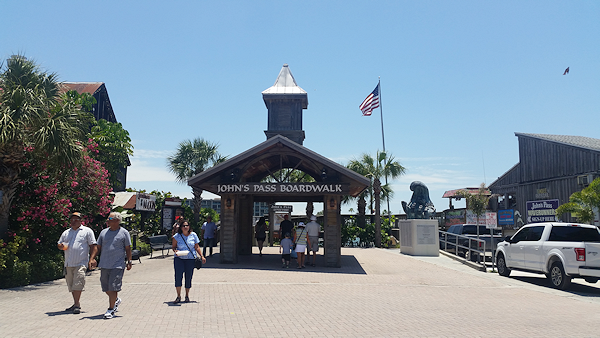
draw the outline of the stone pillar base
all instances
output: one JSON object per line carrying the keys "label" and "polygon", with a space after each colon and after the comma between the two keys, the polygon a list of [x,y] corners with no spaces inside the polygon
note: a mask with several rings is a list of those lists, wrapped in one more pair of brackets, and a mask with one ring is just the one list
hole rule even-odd
{"label": "stone pillar base", "polygon": [[399,220],[401,253],[418,256],[439,256],[439,229],[437,220],[425,219],[411,219],[407,220]]}

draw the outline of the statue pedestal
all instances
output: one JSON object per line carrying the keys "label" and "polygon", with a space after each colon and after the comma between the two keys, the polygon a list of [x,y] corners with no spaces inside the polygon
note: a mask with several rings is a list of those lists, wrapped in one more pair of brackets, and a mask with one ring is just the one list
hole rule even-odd
{"label": "statue pedestal", "polygon": [[418,256],[439,256],[439,229],[437,220],[427,219],[411,219],[407,220],[399,220],[400,236],[400,246],[401,253]]}

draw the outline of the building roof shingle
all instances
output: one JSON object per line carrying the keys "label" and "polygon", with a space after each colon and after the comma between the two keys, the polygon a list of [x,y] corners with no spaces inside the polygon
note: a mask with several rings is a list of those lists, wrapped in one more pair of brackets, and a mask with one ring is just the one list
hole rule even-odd
{"label": "building roof shingle", "polygon": [[600,139],[598,139],[580,136],[558,135],[538,134],[523,133],[519,133],[515,132],[515,136],[520,137],[522,136],[535,138],[548,141],[562,144],[591,150],[596,151],[600,151]]}

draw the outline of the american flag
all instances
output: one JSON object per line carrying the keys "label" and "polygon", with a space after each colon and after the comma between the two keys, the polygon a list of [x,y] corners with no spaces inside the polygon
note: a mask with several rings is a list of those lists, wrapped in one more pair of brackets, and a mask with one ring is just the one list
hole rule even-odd
{"label": "american flag", "polygon": [[363,116],[370,116],[373,110],[379,107],[379,84],[378,84],[371,94],[369,94],[365,100],[361,103],[359,107],[363,114]]}

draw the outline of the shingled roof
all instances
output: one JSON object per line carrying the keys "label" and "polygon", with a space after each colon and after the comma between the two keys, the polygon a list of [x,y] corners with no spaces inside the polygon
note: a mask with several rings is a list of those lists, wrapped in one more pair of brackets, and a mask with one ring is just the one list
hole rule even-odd
{"label": "shingled roof", "polygon": [[519,133],[515,132],[516,137],[529,137],[562,144],[591,150],[596,151],[600,151],[600,139],[596,139],[587,137],[580,136],[558,135],[539,134]]}
{"label": "shingled roof", "polygon": [[102,82],[62,82],[61,85],[67,89],[63,91],[76,90],[79,94],[86,93],[93,95],[99,90],[104,83]]}

